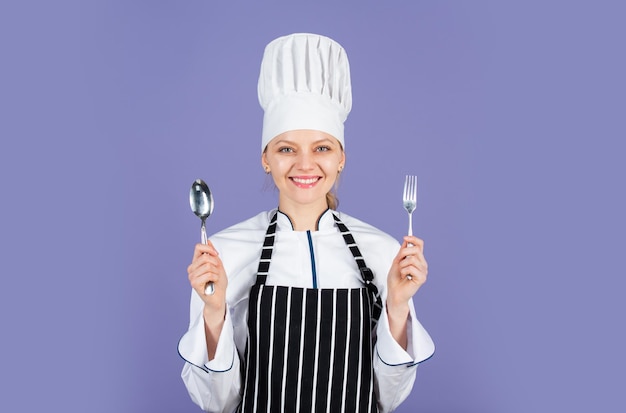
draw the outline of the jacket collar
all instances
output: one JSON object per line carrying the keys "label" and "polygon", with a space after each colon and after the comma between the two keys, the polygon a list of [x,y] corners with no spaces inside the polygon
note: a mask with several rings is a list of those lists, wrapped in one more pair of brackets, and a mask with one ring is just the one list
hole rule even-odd
{"label": "jacket collar", "polygon": [[[333,229],[335,225],[333,217],[333,211],[328,208],[321,214],[317,221],[316,226],[316,231],[324,230]],[[294,227],[288,215],[277,209],[277,231],[294,231]]]}

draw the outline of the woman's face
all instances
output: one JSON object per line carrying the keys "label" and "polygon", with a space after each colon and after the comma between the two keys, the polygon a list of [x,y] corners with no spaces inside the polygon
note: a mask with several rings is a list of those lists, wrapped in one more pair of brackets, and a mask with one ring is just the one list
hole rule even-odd
{"label": "woman's face", "polygon": [[327,208],[326,194],[331,190],[337,179],[338,174],[345,162],[345,155],[339,141],[329,134],[314,130],[295,130],[283,133],[272,139],[267,146],[262,156],[262,164],[267,172],[268,167],[279,193],[279,204],[282,209],[301,206],[312,206],[321,209]]}

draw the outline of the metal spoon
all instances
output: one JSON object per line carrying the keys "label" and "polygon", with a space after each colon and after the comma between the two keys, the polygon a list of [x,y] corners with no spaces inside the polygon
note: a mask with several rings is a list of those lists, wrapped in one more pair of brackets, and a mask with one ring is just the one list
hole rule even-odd
{"label": "metal spoon", "polygon": [[[207,244],[207,238],[205,221],[212,212],[214,205],[213,198],[209,188],[205,182],[201,179],[196,179],[193,183],[190,190],[189,199],[191,209],[197,217],[198,216],[201,220],[201,240],[203,244]],[[214,286],[213,282],[209,282],[205,287],[204,295],[212,295],[214,292]]]}

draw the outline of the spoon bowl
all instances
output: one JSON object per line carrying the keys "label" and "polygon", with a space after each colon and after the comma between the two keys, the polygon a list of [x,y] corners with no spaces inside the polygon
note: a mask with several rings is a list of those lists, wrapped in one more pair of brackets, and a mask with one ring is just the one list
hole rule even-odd
{"label": "spoon bowl", "polygon": [[[201,241],[203,244],[207,244],[207,238],[205,221],[210,216],[213,211],[214,204],[211,192],[207,184],[201,179],[196,179],[191,186],[189,197],[190,206],[193,213],[201,219]],[[209,282],[205,287],[204,293],[211,296],[214,292],[214,287],[213,282]]]}

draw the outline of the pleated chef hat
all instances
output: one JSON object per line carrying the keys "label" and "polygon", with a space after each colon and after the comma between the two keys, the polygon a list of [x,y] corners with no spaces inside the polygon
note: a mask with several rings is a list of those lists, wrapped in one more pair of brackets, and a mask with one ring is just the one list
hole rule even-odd
{"label": "pleated chef hat", "polygon": [[260,104],[264,111],[262,138],[262,151],[275,136],[287,131],[303,129],[318,130],[329,134],[339,140],[344,148],[344,123],[351,109],[352,103],[349,63],[345,50],[336,42],[325,36],[303,33],[297,33],[275,39],[265,47],[258,83],[258,96]]}

